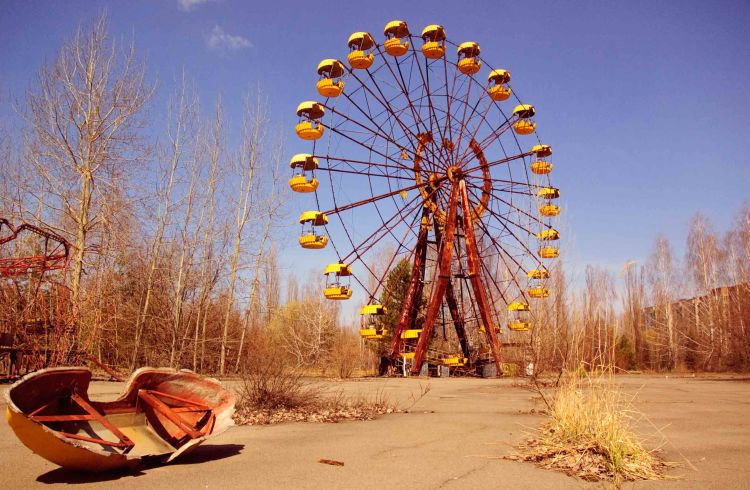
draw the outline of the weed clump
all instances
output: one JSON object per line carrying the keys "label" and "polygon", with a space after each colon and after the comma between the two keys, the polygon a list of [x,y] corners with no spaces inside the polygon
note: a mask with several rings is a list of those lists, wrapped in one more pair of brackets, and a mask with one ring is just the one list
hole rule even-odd
{"label": "weed clump", "polygon": [[239,389],[235,415],[235,422],[241,425],[260,425],[284,422],[338,422],[344,420],[370,420],[380,415],[397,411],[396,407],[388,401],[381,392],[372,397],[353,397],[340,391],[330,392],[322,384],[305,379],[301,372],[281,365],[270,364],[250,370],[243,375]]}
{"label": "weed clump", "polygon": [[558,470],[589,481],[609,480],[618,483],[623,481],[665,479],[664,471],[675,465],[663,461],[653,452],[646,449],[633,428],[633,423],[639,416],[615,385],[611,376],[603,375],[591,375],[579,370],[563,377],[550,406],[550,420],[543,425],[536,436],[528,439],[518,447],[521,452],[509,459],[533,462],[542,467]]}

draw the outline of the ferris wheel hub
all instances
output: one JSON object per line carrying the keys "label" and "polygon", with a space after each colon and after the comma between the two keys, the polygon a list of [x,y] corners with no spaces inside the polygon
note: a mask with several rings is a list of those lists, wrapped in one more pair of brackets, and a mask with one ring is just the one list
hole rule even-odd
{"label": "ferris wheel hub", "polygon": [[455,165],[451,165],[453,166],[448,167],[446,174],[450,182],[455,182],[463,177],[464,173],[460,167]]}

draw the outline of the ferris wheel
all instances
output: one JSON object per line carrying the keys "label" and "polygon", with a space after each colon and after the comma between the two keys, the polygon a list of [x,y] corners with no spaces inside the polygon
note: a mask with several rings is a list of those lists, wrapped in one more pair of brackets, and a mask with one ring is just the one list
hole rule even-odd
{"label": "ferris wheel", "polygon": [[[298,219],[303,228],[298,243],[305,249],[332,248],[338,260],[322,268],[326,278],[323,294],[330,300],[350,300],[355,282],[367,293],[360,301],[363,338],[388,343],[388,356],[418,374],[424,362],[460,367],[491,363],[500,373],[503,326],[515,333],[531,329],[532,302],[549,296],[547,262],[560,254],[553,221],[560,212],[559,191],[550,181],[552,148],[536,137],[535,106],[522,101],[512,88],[510,71],[492,66],[480,56],[480,45],[475,42],[451,43],[441,25],[428,25],[416,36],[401,19],[386,24],[380,44],[369,32],[354,32],[348,39],[349,52],[345,62],[335,58],[323,59],[317,67],[316,99],[299,103],[296,135],[310,146],[307,152],[292,156],[290,188],[307,195],[307,210]],[[388,294],[388,271],[406,259],[410,270],[407,292],[400,303],[397,324],[389,329],[382,319],[387,310],[381,299]],[[384,267],[374,267],[373,254],[387,243],[392,251]],[[443,324],[443,337],[436,336],[436,326]],[[446,317],[452,327],[445,333]]]}

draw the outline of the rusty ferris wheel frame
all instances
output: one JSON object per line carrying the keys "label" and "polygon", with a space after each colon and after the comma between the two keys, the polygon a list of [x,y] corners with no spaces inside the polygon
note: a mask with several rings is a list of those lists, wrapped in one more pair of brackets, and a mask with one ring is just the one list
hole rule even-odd
{"label": "rusty ferris wheel frame", "polygon": [[[386,42],[378,45],[368,33],[354,33],[349,39],[349,67],[335,59],[324,60],[318,67],[320,95],[328,95],[323,101],[299,104],[297,133],[303,140],[312,140],[312,153],[294,157],[290,165],[307,188],[291,186],[299,192],[314,192],[320,219],[312,224],[326,227],[325,241],[305,248],[323,248],[330,241],[343,267],[326,271],[349,271],[350,264],[359,263],[371,281],[352,275],[369,296],[368,304],[376,303],[386,288],[387,274],[399,257],[411,262],[409,285],[388,352],[394,362],[408,350],[413,352],[412,374],[418,374],[429,349],[437,319],[447,305],[461,352],[470,363],[477,359],[474,339],[466,330],[473,325],[483,336],[492,362],[501,373],[501,327],[508,305],[523,305],[515,310],[528,311],[528,298],[548,295],[540,280],[549,277],[541,259],[555,257],[560,249],[550,256],[542,253],[545,243],[560,237],[551,222],[560,208],[538,198],[558,198],[559,192],[550,185],[548,157],[552,151],[537,138],[536,144],[524,144],[519,140],[534,132],[534,107],[523,103],[509,86],[510,74],[505,70],[495,70],[480,57],[477,43],[453,44],[445,38],[442,26],[427,26],[420,37],[411,34],[403,21],[395,21],[386,25]],[[377,273],[368,261],[369,255],[386,238],[397,247],[384,270]],[[338,246],[328,217],[338,216],[338,227],[347,240]],[[366,198],[344,202],[340,196],[358,192],[370,193]],[[486,84],[474,76],[483,65],[491,70]],[[423,295],[428,298],[422,325],[416,325]],[[356,236],[351,223],[363,228],[369,222],[374,231]],[[498,98],[488,96],[496,86],[507,88],[507,96]],[[388,35],[394,22],[404,24],[400,36]],[[437,41],[443,50],[434,57],[426,49]],[[502,103],[512,94],[519,104],[513,110]],[[445,47],[457,48],[458,59],[449,59]],[[390,48],[396,38],[403,48],[396,55]],[[404,332],[419,331],[415,344]],[[328,175],[320,187],[315,173]],[[302,156],[315,164],[294,164]],[[545,163],[547,170],[541,173],[533,163]],[[500,72],[504,77],[499,84],[492,77]],[[349,299],[350,291],[332,299]],[[464,69],[468,60],[476,69]],[[525,281],[536,281],[531,289]],[[534,250],[535,239],[542,248]],[[421,36],[422,50],[416,47]]]}

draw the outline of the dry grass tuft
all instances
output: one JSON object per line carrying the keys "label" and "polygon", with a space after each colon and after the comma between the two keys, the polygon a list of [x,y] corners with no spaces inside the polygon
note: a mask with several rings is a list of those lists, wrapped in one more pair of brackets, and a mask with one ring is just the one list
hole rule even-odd
{"label": "dry grass tuft", "polygon": [[380,415],[398,411],[396,407],[388,401],[381,391],[373,397],[353,397],[340,392],[331,392],[319,383],[308,381],[299,371],[276,365],[268,365],[250,371],[243,376],[242,383],[238,392],[238,400],[234,417],[238,425],[264,425],[285,422],[338,422],[344,420],[370,420]]}
{"label": "dry grass tuft", "polygon": [[550,413],[551,420],[543,425],[536,437],[527,440],[519,446],[520,454],[508,457],[509,459],[533,462],[542,467],[558,470],[589,481],[607,480],[619,483],[624,481],[666,479],[665,470],[676,465],[662,461],[653,452],[646,449],[633,429],[633,422],[641,416],[617,388],[611,375],[590,375],[581,370],[565,375],[552,401]]}

